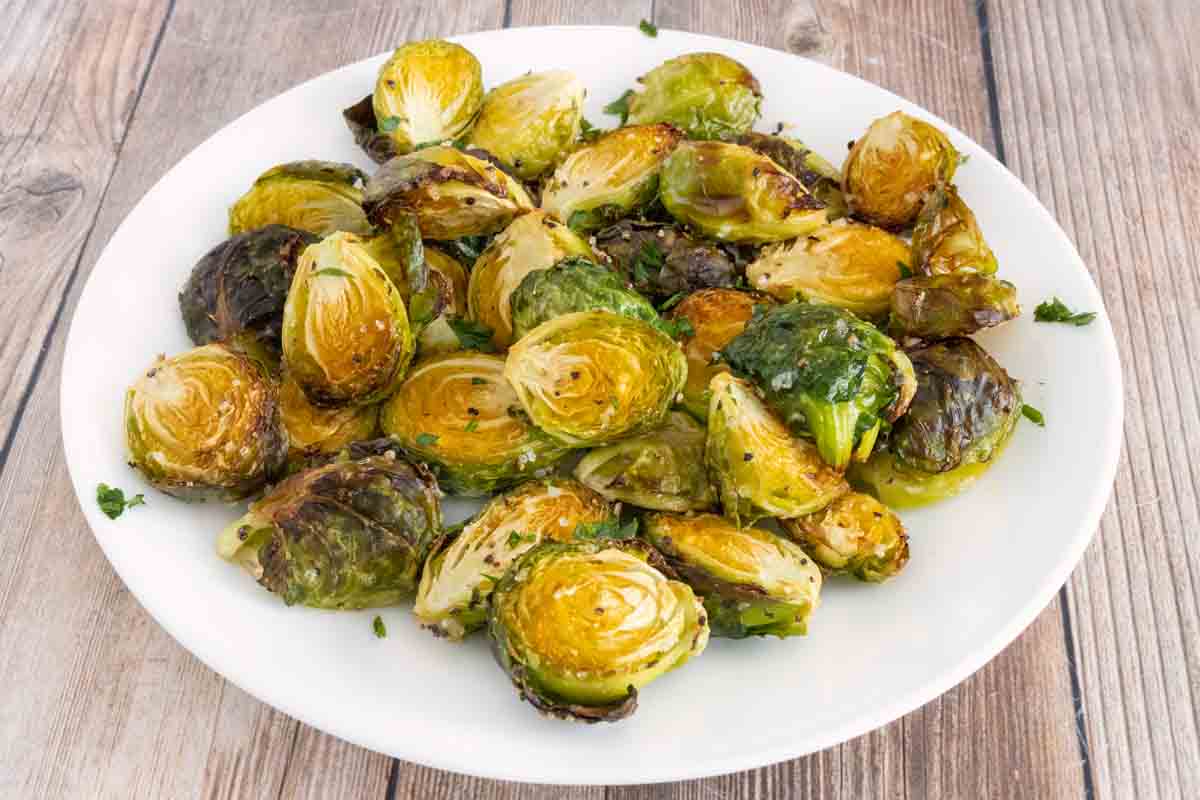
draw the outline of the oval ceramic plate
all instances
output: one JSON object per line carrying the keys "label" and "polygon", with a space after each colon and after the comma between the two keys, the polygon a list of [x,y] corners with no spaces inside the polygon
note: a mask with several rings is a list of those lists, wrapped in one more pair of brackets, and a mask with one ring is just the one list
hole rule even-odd
{"label": "oval ceramic plate", "polygon": [[[369,170],[339,113],[370,91],[383,56],[353,64],[294,88],[234,121],[187,156],[153,187],[115,233],[87,282],[72,324],[63,369],[61,414],[66,455],[84,513],[117,572],[149,612],[180,643],[239,687],[300,720],[371,749],[436,767],[495,778],[558,783],[633,783],[692,778],[751,768],[819,750],[881,726],[946,691],[991,659],[1045,607],[1081,555],[1099,521],[1116,469],[1123,396],[1115,342],[1098,293],[1070,241],[1030,192],[980,146],[930,113],[859,79],[781,52],[709,37],[666,31],[652,40],[632,28],[531,28],[480,33],[456,38],[479,57],[489,86],[531,70],[570,68],[588,85],[587,117],[600,126],[616,124],[600,110],[663,59],[690,51],[720,51],[745,63],[761,81],[765,99],[759,130],[789,121],[793,133],[836,163],[872,119],[900,108],[938,124],[970,159],[957,173],[961,194],[974,209],[1007,279],[1018,285],[1026,316],[983,337],[989,350],[1024,384],[1027,401],[1045,411],[1045,429],[1022,422],[1007,452],[979,484],[952,501],[903,515],[911,534],[912,563],[898,579],[877,587],[830,579],[807,638],[712,642],[703,656],[644,689],[638,713],[620,724],[585,726],[544,719],[520,701],[479,635],[461,646],[438,640],[416,627],[408,607],[384,609],[388,638],[372,635],[373,612],[337,613],[287,607],[213,553],[215,533],[238,512],[225,506],[190,506],[151,491],[125,464],[121,411],[124,388],[157,355],[189,348],[175,296],[196,260],[226,235],[226,210],[260,172],[279,162],[309,158],[352,161]],[[1032,307],[1052,295],[1101,314],[1089,328],[1032,324]],[[111,522],[96,508],[95,486],[103,481],[146,493],[148,505]],[[450,503],[451,521],[471,509]]]}

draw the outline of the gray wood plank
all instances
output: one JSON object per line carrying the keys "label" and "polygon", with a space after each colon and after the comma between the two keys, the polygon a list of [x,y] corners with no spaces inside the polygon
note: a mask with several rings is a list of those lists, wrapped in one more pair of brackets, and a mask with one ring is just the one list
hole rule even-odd
{"label": "gray wood plank", "polygon": [[6,447],[33,376],[44,356],[42,345],[54,321],[109,182],[168,7],[168,0],[128,0],[104,8],[76,0],[3,3],[3,18],[10,21],[0,33],[0,321],[0,436],[0,448]]}
{"label": "gray wood plank", "polygon": [[1200,448],[1199,358],[1194,347],[1200,336],[1200,250],[1195,227],[1200,180],[1195,122],[1200,116],[1199,21],[1190,2],[1135,4],[1097,0],[1018,0],[988,5],[1005,149],[1014,171],[1040,195],[1074,239],[1100,287],[1116,330],[1125,374],[1126,418],[1123,459],[1099,536],[1068,586],[1097,797],[1200,797],[1200,610],[1200,545],[1196,538],[1200,473],[1193,456]]}

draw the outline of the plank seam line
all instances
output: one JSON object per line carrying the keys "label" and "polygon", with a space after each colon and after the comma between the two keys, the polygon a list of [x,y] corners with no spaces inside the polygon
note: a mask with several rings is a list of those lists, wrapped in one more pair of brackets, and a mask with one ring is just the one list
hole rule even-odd
{"label": "plank seam line", "polygon": [[389,772],[389,775],[385,791],[385,800],[395,800],[398,789],[398,781],[399,759],[393,757]]}
{"label": "plank seam line", "polygon": [[170,0],[163,21],[153,43],[130,110],[125,130],[117,147],[112,168],[101,193],[93,218],[81,243],[79,254],[64,286],[63,292],[42,343],[32,371],[13,415],[12,423],[0,449],[0,475],[5,474],[12,448],[34,390],[40,379],[46,359],[79,274],[83,260],[117,169],[137,109],[140,104],[149,75],[156,58],[166,29],[172,17],[177,0]]}
{"label": "plank seam line", "polygon": [[[1060,610],[1068,668],[1072,708],[1083,781],[1085,800],[1092,800],[1095,796],[1094,781],[1090,756],[1090,744],[1084,718],[1085,712],[1076,657],[1072,620],[1067,590],[1065,585],[1059,589]],[[975,5],[978,22],[985,83],[988,95],[989,114],[992,127],[997,159],[1007,167],[998,91],[987,0],[976,0]]]}

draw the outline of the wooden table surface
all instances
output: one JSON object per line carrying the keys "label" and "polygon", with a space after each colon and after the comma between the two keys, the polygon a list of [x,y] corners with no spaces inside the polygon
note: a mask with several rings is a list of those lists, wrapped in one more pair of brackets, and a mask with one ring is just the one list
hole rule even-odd
{"label": "wooden table surface", "polygon": [[[0,531],[0,798],[87,797],[624,798],[1170,798],[1200,798],[1200,514],[1197,466],[1188,457],[1200,451],[1200,314],[1200,132],[1200,18],[1191,2],[1140,0],[591,0],[439,0],[14,0],[0,3]],[[156,179],[209,134],[262,101],[310,77],[414,39],[505,27],[560,23],[636,24],[643,17],[665,27],[722,35],[814,57],[896,91],[949,120],[992,151],[1035,191],[1075,241],[1106,299],[1125,367],[1126,421],[1121,469],[1097,537],[1070,581],[1030,628],[990,664],[952,691],[881,730],[807,758],[721,778],[644,787],[539,787],[466,778],[377,755],[313,730],[247,696],[199,663],[152,621],[113,573],[84,522],[72,493],[59,442],[58,393],[64,336],[84,280],[118,223]]]}

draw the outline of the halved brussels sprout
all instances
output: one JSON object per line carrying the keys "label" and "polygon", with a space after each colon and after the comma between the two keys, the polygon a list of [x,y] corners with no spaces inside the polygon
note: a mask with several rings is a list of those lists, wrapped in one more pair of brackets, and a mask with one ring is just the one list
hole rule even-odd
{"label": "halved brussels sprout", "polygon": [[354,461],[338,461],[301,472],[276,485],[266,496],[251,505],[247,513],[222,531],[217,540],[218,555],[252,574],[264,588],[281,597],[285,603],[329,609],[353,609],[394,605],[415,592],[418,573],[430,546],[442,528],[437,483],[424,469],[387,454]]}
{"label": "halved brussels sprout", "polygon": [[461,341],[452,326],[467,315],[467,296],[468,276],[462,265],[457,260],[435,248],[426,248],[425,253],[425,262],[429,271],[429,280],[438,297],[434,318],[425,325],[418,336],[418,353],[425,356],[454,351],[462,349]]}
{"label": "halved brussels sprout", "polygon": [[471,318],[493,330],[492,344],[499,349],[506,348],[514,341],[511,296],[527,275],[534,271],[548,269],[565,258],[576,256],[594,259],[595,255],[586,241],[560,222],[540,211],[533,211],[519,217],[495,238],[479,258],[471,272],[468,287],[468,306]]}
{"label": "halved brussels sprout", "polygon": [[783,423],[773,415],[748,382],[722,372],[712,378],[706,458],[710,474],[717,483],[725,516],[741,527],[767,517],[790,518],[819,511],[849,489],[840,473],[823,461],[816,447],[805,439],[794,438]]}
{"label": "halved brussels sprout", "polygon": [[234,501],[249,496],[280,473],[287,455],[287,439],[280,419],[278,390],[263,364],[225,345],[215,343],[198,347],[170,358],[160,357],[126,392],[124,415],[129,461],[154,488],[181,499]]}
{"label": "halved brussels sprout", "polygon": [[686,375],[686,360],[678,345],[662,332],[644,322],[604,311],[570,313],[540,325],[514,345],[505,364],[505,374],[534,424],[568,446],[596,446],[652,429],[661,424],[683,385]]}
{"label": "halved brussels sprout", "polygon": [[516,175],[525,180],[536,179],[557,163],[579,136],[585,90],[582,82],[571,72],[564,69],[527,74],[499,86],[488,92],[470,135],[471,143],[486,150],[511,167]]}
{"label": "halved brussels sprout", "polygon": [[644,518],[645,536],[663,555],[669,565],[702,599],[713,636],[737,639],[771,635],[781,638],[806,634],[809,618],[818,605],[822,579],[821,571],[798,545],[774,533],[758,528],[739,528],[720,516],[713,514],[688,515],[652,514]]}
{"label": "halved brussels sprout", "polygon": [[843,190],[851,215],[878,226],[893,230],[906,227],[915,221],[929,192],[942,185],[949,184],[959,163],[960,156],[943,132],[928,123],[898,111],[875,120],[850,149],[843,167]]}
{"label": "halved brussels sprout", "polygon": [[744,65],[722,54],[701,52],[671,58],[638,79],[644,90],[634,94],[629,102],[629,115],[626,122],[631,125],[669,123],[683,130],[690,139],[731,139],[751,129],[759,116],[762,95],[758,81]]}
{"label": "halved brussels sprout", "polygon": [[448,240],[493,233],[502,229],[517,216],[534,206],[526,190],[518,181],[488,162],[449,146],[433,146],[389,160],[367,182],[363,204],[370,221],[377,226],[388,226],[404,213],[415,214],[423,237],[436,240]]}
{"label": "halved brussels sprout", "polygon": [[493,589],[499,578],[519,556],[543,541],[570,542],[578,526],[615,520],[614,510],[600,495],[572,480],[557,479],[544,481],[529,481],[506,494],[493,498],[459,535],[431,554],[423,570],[414,610],[419,621],[435,633],[457,640],[485,625]]}
{"label": "halved brussels sprout", "polygon": [[505,359],[471,350],[428,357],[416,363],[395,394],[382,405],[380,420],[383,431],[394,438],[410,456],[429,465],[447,492],[463,495],[482,495],[529,478],[544,476],[552,465],[564,455],[567,449],[530,424],[522,414],[517,394],[504,378]]}
{"label": "halved brussels sprout", "polygon": [[902,277],[901,266],[909,256],[908,246],[903,240],[877,227],[845,220],[840,220],[821,227],[804,237],[767,248],[747,269],[746,274],[751,286],[785,301],[801,298],[809,302],[837,306],[864,317],[879,317],[887,312],[893,288]]}
{"label": "halved brussels sprout", "polygon": [[710,289],[694,293],[684,298],[669,314],[673,321],[687,320],[692,332],[684,336],[682,343],[688,366],[687,378],[683,391],[682,405],[698,419],[707,420],[710,398],[710,383],[713,376],[728,369],[723,363],[714,363],[715,354],[741,332],[752,317],[756,305],[768,306],[774,303],[771,296],[731,289]]}
{"label": "halved brussels sprout", "polygon": [[282,164],[269,169],[257,178],[250,190],[239,198],[229,211],[229,233],[234,235],[275,224],[284,225],[320,236],[325,236],[337,231],[365,234],[371,231],[362,207],[364,173],[353,165],[333,162],[310,160]]}
{"label": "halved brussels sprout", "polygon": [[286,368],[313,404],[323,407],[372,404],[391,394],[401,380],[413,354],[414,344],[403,300],[393,283],[355,235],[337,232],[305,250],[300,259],[284,311],[283,330],[283,351]]}
{"label": "halved brussels sprout", "polygon": [[709,480],[704,461],[706,429],[685,412],[671,411],[662,427],[649,433],[592,450],[577,465],[574,472],[576,478],[609,499],[653,510],[672,511],[707,510],[716,504],[716,493]]}
{"label": "halved brussels sprout", "polygon": [[909,351],[917,378],[917,392],[906,414],[895,423],[884,450],[852,471],[851,478],[891,507],[908,507],[925,504],[957,493],[978,478],[994,462],[1011,437],[1022,410],[1019,386],[979,345],[969,339],[956,338]]}
{"label": "halved brussels sprout", "polygon": [[912,267],[916,272],[928,275],[959,273],[994,274],[998,267],[996,257],[985,241],[974,214],[959,196],[955,187],[951,185],[934,189],[925,201],[912,233]]}
{"label": "halved brussels sprout", "polygon": [[442,40],[427,40],[407,43],[396,50],[380,70],[372,98],[372,105],[377,131],[389,135],[397,154],[407,153],[423,145],[457,139],[467,131],[480,109],[483,99],[482,66],[471,52],[460,45]]}
{"label": "halved brussels sprout", "polygon": [[933,339],[965,336],[1016,318],[1020,313],[1015,286],[1009,282],[978,274],[963,273],[919,276],[898,282],[892,295],[889,333],[894,336]]}
{"label": "halved brussels sprout", "polygon": [[752,380],[762,391],[768,403],[797,435],[812,436],[824,460],[836,469],[844,469],[852,458],[866,461],[885,422],[891,422],[904,413],[916,388],[912,364],[890,338],[848,312],[831,306],[791,303],[766,309],[747,324],[746,329],[721,350],[722,359],[735,374]]}
{"label": "halved brussels sprout", "polygon": [[636,291],[657,300],[665,300],[682,292],[691,292],[708,288],[733,286],[737,278],[734,260],[721,247],[694,239],[677,226],[659,223],[624,220],[597,233],[595,237],[597,248],[605,253]]}
{"label": "halved brussels sprout", "polygon": [[427,287],[429,274],[424,252],[424,246],[416,219],[414,214],[400,214],[387,229],[363,240],[362,245],[388,276],[406,302]]}
{"label": "halved brussels sprout", "polygon": [[290,469],[297,469],[315,455],[336,453],[352,442],[371,439],[378,426],[378,407],[373,405],[338,408],[322,408],[312,405],[297,382],[285,374],[279,390],[279,399],[281,419],[288,439],[288,464]]}
{"label": "halved brussels sprout", "polygon": [[751,131],[738,137],[735,143],[747,146],[768,157],[799,180],[810,192],[826,205],[830,221],[846,216],[846,204],[841,188],[842,178],[840,170],[800,141],[789,137],[760,133]]}
{"label": "halved brussels sprout", "polygon": [[517,340],[544,322],[566,314],[581,311],[603,310],[640,320],[657,327],[662,325],[656,310],[644,297],[626,286],[620,275],[583,257],[572,257],[561,261],[549,269],[532,271],[525,276],[510,297],[513,331],[513,338]]}
{"label": "halved brussels sprout", "polygon": [[833,574],[849,574],[863,581],[876,582],[885,580],[900,572],[909,560],[908,536],[898,516],[872,496],[850,491],[821,511],[803,517],[781,521],[784,529],[821,567]]}
{"label": "halved brussels sprout", "polygon": [[489,623],[494,653],[522,697],[545,715],[587,722],[614,721],[627,717],[636,709],[638,689],[702,652],[710,635],[703,607],[687,584],[668,578],[656,565],[669,570],[655,550],[637,540],[575,543],[544,543],[526,552],[505,574],[493,592]]}
{"label": "halved brussels sprout", "polygon": [[649,205],[656,197],[662,165],[682,138],[682,133],[669,125],[662,124],[621,128],[607,133],[574,151],[556,170],[544,188],[541,199],[542,209],[577,230],[587,232],[598,230]]}
{"label": "halved brussels sprout", "polygon": [[283,309],[297,261],[304,247],[317,241],[317,236],[278,224],[268,226],[231,237],[215,247],[199,260],[179,295],[179,305],[190,339],[198,345],[250,336],[274,351],[279,351]]}
{"label": "halved brussels sprout", "polygon": [[799,181],[768,158],[747,147],[720,142],[685,141],[678,146],[663,165],[659,190],[662,204],[674,218],[713,238],[734,242],[768,243],[807,235],[828,221],[825,207]]}

